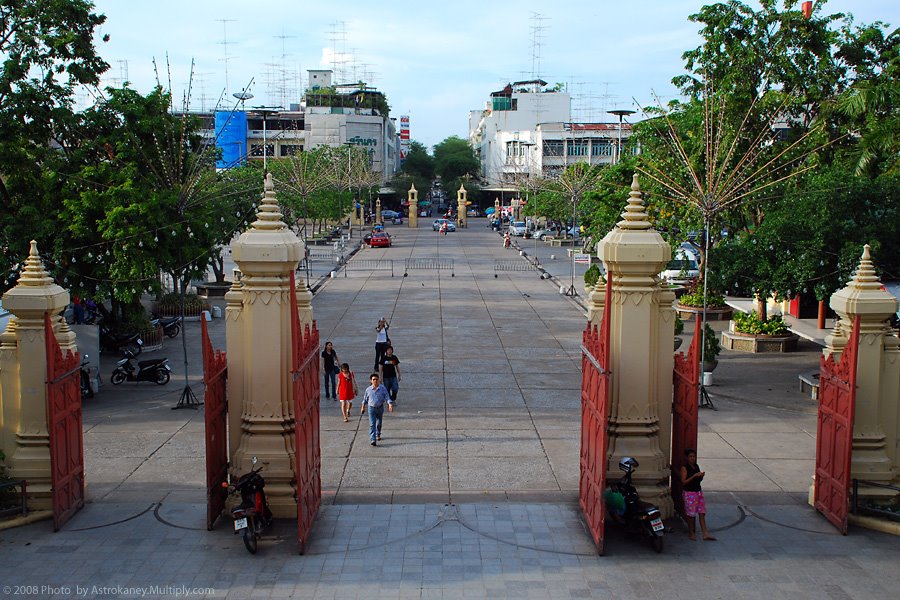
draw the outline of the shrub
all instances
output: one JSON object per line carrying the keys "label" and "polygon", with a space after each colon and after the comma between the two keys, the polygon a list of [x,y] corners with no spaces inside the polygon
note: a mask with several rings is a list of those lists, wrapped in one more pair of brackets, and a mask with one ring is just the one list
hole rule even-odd
{"label": "shrub", "polygon": [[[160,313],[173,314],[180,314],[181,306],[181,295],[175,292],[171,292],[162,296],[157,304],[157,308]],[[198,314],[204,310],[209,310],[209,306],[207,302],[195,294],[186,294],[184,300],[184,307],[185,313],[187,316]]]}
{"label": "shrub", "polygon": [[601,277],[599,266],[597,264],[593,264],[585,271],[584,276],[585,285],[593,287],[600,281]]}
{"label": "shrub", "polygon": [[[703,308],[703,288],[696,279],[691,285],[686,293],[681,296],[677,301],[683,306],[698,307]],[[721,308],[725,307],[725,299],[723,295],[713,290],[707,289],[707,300],[706,304],[708,308]]]}
{"label": "shrub", "polygon": [[[13,488],[0,488],[0,508],[3,508],[11,504],[15,498],[15,494]],[[5,464],[4,465],[5,457],[4,451],[0,450],[0,483],[4,483],[10,480],[8,476]]]}
{"label": "shrub", "polygon": [[721,347],[717,333],[713,330],[709,324],[706,324],[704,329],[705,335],[703,346],[703,351],[701,357],[701,362],[707,362],[714,361],[721,351]]}
{"label": "shrub", "polygon": [[684,330],[684,323],[681,319],[676,317],[675,322],[674,329],[674,333],[676,336],[682,334]]}
{"label": "shrub", "polygon": [[750,313],[738,313],[734,315],[734,328],[736,332],[741,333],[755,335],[764,335],[783,336],[789,333],[789,329],[782,319],[781,315],[776,315],[764,321],[763,321],[755,311]]}

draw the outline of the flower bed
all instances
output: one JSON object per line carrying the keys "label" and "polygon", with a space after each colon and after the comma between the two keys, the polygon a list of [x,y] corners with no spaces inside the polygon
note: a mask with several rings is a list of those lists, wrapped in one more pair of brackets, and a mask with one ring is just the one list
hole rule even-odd
{"label": "flower bed", "polygon": [[[704,303],[703,290],[695,282],[686,293],[682,294],[675,303],[675,311],[679,319],[692,319],[695,315],[704,313],[703,307]],[[716,321],[730,319],[733,313],[733,309],[725,304],[724,296],[714,292],[708,292],[706,300],[706,319]]]}
{"label": "flower bed", "polygon": [[[210,307],[209,303],[195,294],[186,294],[184,301],[184,321],[199,321],[203,311],[209,311]],[[177,293],[168,293],[163,296],[161,300],[154,305],[154,310],[159,316],[164,317],[181,316],[181,296]]]}
{"label": "flower bed", "polygon": [[737,313],[729,326],[729,330],[722,333],[722,346],[731,350],[757,353],[778,352],[790,352],[796,350],[799,337],[791,332],[779,314],[763,322],[754,311],[753,313]]}

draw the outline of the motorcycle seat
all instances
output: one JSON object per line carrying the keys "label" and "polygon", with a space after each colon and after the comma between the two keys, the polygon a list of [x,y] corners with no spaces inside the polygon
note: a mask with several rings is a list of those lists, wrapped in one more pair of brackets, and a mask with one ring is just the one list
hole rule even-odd
{"label": "motorcycle seat", "polygon": [[149,367],[155,366],[162,363],[166,359],[155,359],[151,360],[143,360],[138,362],[138,366],[142,369],[145,369]]}

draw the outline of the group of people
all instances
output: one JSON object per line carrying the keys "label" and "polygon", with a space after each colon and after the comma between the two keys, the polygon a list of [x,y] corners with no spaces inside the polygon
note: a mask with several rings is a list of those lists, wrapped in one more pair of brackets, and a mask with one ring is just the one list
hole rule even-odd
{"label": "group of people", "polygon": [[[400,360],[394,353],[388,333],[391,324],[382,316],[375,329],[376,334],[375,347],[375,362],[373,371],[369,378],[370,384],[365,390],[362,397],[361,415],[368,413],[370,425],[370,442],[373,447],[381,440],[382,425],[385,408],[391,413],[399,391],[400,371]],[[322,353],[325,397],[340,400],[343,422],[349,422],[353,401],[359,393],[355,377],[348,363],[340,363],[331,341],[326,343]]]}

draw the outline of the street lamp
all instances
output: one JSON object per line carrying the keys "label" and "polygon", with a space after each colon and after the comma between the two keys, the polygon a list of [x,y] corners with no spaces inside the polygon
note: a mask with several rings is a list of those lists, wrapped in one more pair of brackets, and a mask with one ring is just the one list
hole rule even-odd
{"label": "street lamp", "polygon": [[278,113],[283,107],[279,106],[274,106],[270,107],[264,106],[256,106],[258,107],[253,107],[256,112],[262,115],[263,121],[263,152],[264,174],[268,174],[267,167],[267,119],[269,115]]}
{"label": "street lamp", "polygon": [[617,115],[619,118],[618,139],[616,155],[613,164],[617,164],[620,160],[621,153],[622,129],[623,117],[633,114],[637,111],[626,109],[619,109],[615,110],[607,111],[610,114]]}

